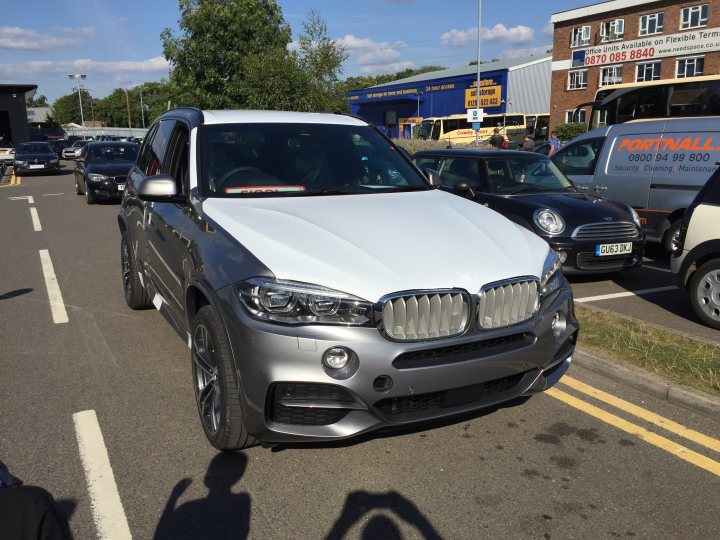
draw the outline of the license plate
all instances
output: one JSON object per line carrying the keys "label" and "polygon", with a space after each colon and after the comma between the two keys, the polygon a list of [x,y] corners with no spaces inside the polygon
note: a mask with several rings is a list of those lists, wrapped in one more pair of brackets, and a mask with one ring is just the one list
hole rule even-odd
{"label": "license plate", "polygon": [[117,186],[117,190],[119,191],[123,191],[125,188],[125,184],[118,184]]}
{"label": "license plate", "polygon": [[605,256],[632,253],[633,245],[631,241],[626,243],[606,244],[597,245],[595,253],[596,256]]}
{"label": "license plate", "polygon": [[28,168],[33,169],[40,169],[44,168],[44,165],[40,164],[33,164],[28,166],[30,167]]}

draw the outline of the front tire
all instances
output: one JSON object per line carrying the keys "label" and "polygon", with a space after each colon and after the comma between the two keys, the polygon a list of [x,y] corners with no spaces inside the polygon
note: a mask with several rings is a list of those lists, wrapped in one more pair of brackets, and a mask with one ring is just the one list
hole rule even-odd
{"label": "front tire", "polygon": [[695,271],[691,280],[689,289],[692,308],[701,321],[708,326],[716,329],[720,329],[720,259],[714,259],[707,262]]}
{"label": "front tire", "polygon": [[240,385],[234,367],[229,343],[220,320],[211,306],[206,305],[198,312],[193,321],[191,358],[195,395],[202,426],[208,441],[216,448],[223,451],[232,451],[256,445],[257,441],[248,434],[245,426]]}
{"label": "front tire", "polygon": [[80,185],[76,177],[75,182],[75,189],[76,195],[81,195],[83,194],[81,188],[80,190]]}
{"label": "front tire", "polygon": [[94,194],[92,192],[88,184],[89,183],[85,183],[85,196],[86,202],[88,205],[95,204],[96,202],[96,198]]}
{"label": "front tire", "polygon": [[663,246],[666,252],[673,254],[677,249],[679,245],[680,231],[682,220],[678,219],[673,222],[672,223],[666,232],[663,238]]}
{"label": "front tire", "polygon": [[137,263],[129,241],[127,232],[123,232],[121,236],[121,266],[124,294],[127,305],[134,310],[140,310],[149,308],[151,304],[149,296],[140,279],[138,272]]}

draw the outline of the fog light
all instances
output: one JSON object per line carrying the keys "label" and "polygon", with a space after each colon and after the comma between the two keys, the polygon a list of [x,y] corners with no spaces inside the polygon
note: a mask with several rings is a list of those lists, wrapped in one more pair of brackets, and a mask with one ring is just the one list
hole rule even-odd
{"label": "fog light", "polygon": [[329,368],[334,369],[342,369],[347,365],[351,357],[349,350],[343,347],[332,347],[323,354],[322,362]]}
{"label": "fog light", "polygon": [[567,259],[567,253],[563,251],[559,251],[558,253],[558,257],[559,257],[561,263],[565,263],[565,262]]}
{"label": "fog light", "polygon": [[551,326],[554,337],[559,341],[564,337],[566,330],[566,318],[564,314],[560,312],[556,312],[553,318]]}

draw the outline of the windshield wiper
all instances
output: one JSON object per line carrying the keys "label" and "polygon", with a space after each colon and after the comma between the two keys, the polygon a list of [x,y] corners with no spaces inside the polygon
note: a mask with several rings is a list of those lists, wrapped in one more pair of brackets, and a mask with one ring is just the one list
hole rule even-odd
{"label": "windshield wiper", "polygon": [[509,195],[513,195],[518,194],[523,192],[534,191],[543,191],[543,188],[540,188],[536,186],[526,185],[522,186],[521,186],[515,190],[508,193]]}

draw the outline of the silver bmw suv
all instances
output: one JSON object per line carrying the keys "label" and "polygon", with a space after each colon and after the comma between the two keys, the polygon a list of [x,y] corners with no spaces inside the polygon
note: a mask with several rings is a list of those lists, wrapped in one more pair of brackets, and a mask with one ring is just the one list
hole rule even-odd
{"label": "silver bmw suv", "polygon": [[207,438],[217,448],[230,451],[262,441],[267,443],[348,438],[378,428],[444,417],[487,407],[545,390],[557,382],[570,366],[578,331],[570,288],[559,268],[560,260],[542,239],[485,207],[438,189],[434,171],[419,171],[408,157],[375,128],[358,119],[340,115],[306,113],[177,109],[166,113],[152,125],[129,174],[119,218],[124,294],[131,309],[158,308],[189,347],[198,412]]}

